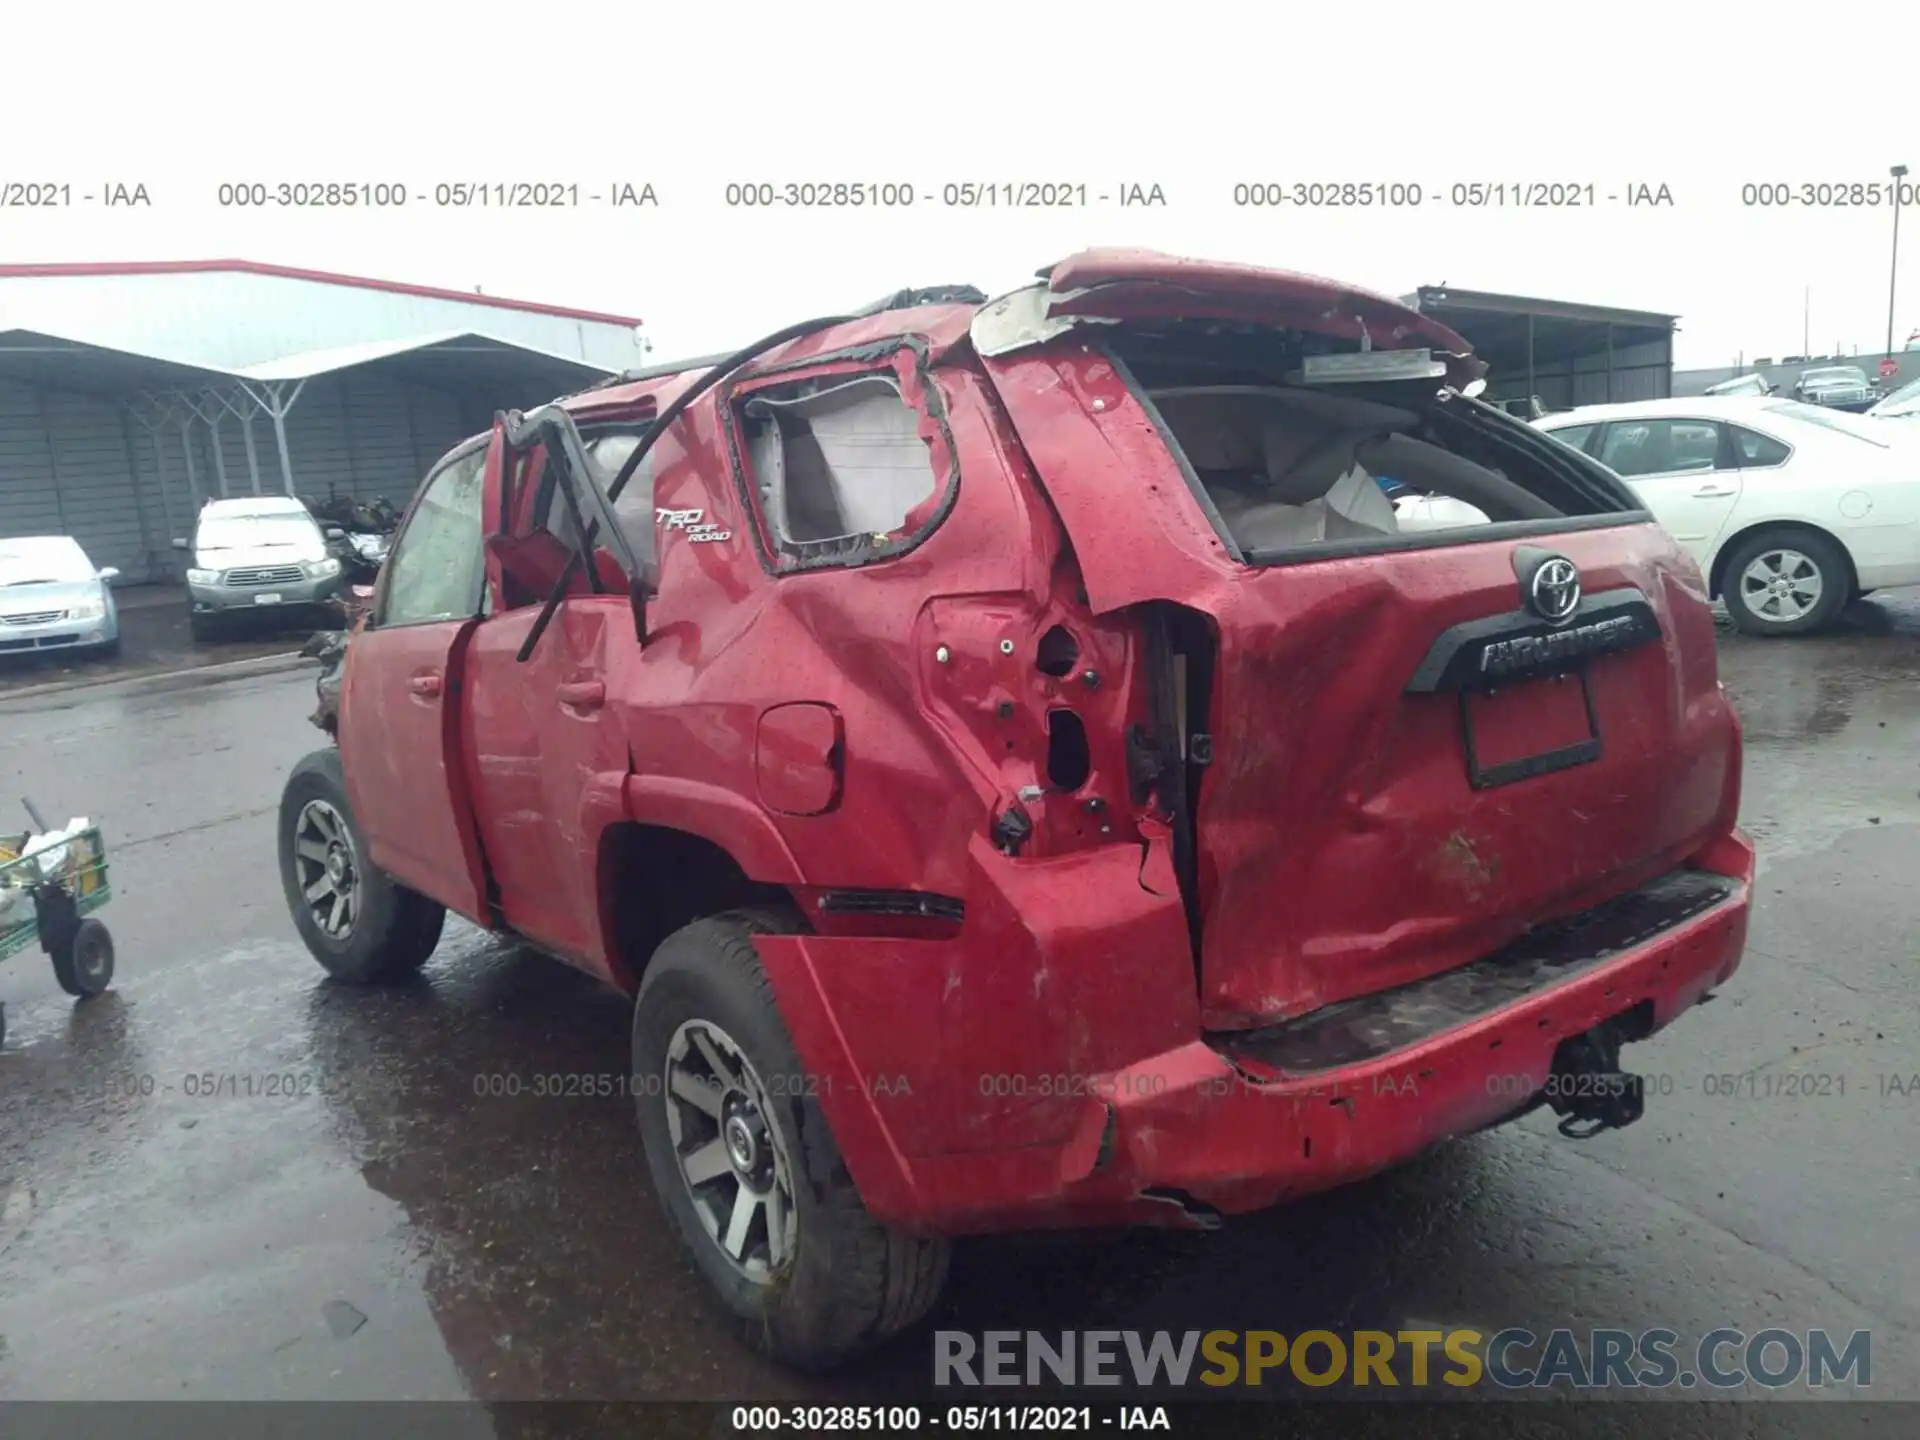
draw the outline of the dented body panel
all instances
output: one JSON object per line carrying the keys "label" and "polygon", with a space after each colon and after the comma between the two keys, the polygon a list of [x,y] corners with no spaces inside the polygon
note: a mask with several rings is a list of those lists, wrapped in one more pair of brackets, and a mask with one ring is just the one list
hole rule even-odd
{"label": "dented body panel", "polygon": [[[1199,316],[1372,349],[1430,348],[1456,383],[1478,372],[1464,340],[1392,300],[1314,278],[1110,250],[1071,258],[1017,305],[924,304],[849,320],[773,349],[693,401],[652,449],[636,514],[653,517],[658,579],[639,607],[612,560],[578,574],[535,644],[541,601],[567,571],[566,550],[543,526],[539,469],[495,438],[486,461],[484,612],[457,625],[382,628],[381,601],[348,652],[338,725],[353,802],[380,866],[430,896],[632,991],[646,965],[623,919],[635,895],[672,891],[680,879],[628,862],[634,836],[668,836],[725,857],[746,884],[789,897],[803,927],[755,941],[771,988],[865,1204],[883,1221],[929,1232],[1117,1221],[1181,1225],[1351,1179],[1513,1111],[1516,1094],[1487,1088],[1492,1070],[1547,1078],[1557,1043],[1631,1010],[1650,1034],[1733,972],[1744,936],[1752,853],[1738,834],[1739,727],[1717,685],[1712,627],[1699,574],[1644,517],[1606,515],[1288,564],[1254,564],[1169,446],[1162,418],[1098,337],[1114,328]],[[867,377],[893,386],[926,453],[931,490],[903,496],[895,530],[819,543],[778,534],[752,424]],[[1577,565],[1589,598],[1632,592],[1651,627],[1555,650],[1497,619],[1523,607],[1522,540]],[[1539,929],[1645,892],[1642,918],[1593,954],[1495,964]],[[623,381],[561,402],[580,427],[645,424],[700,378],[694,371]],[[1578,721],[1577,689],[1605,752],[1508,782],[1481,784],[1547,715]],[[1431,657],[1490,618],[1515,676],[1467,683]],[[1298,1058],[1334,1032],[1389,1037],[1313,1069]],[[1462,757],[1462,707],[1474,707],[1485,755]],[[1675,883],[1702,903],[1685,913],[1657,903]],[[819,419],[805,433],[828,454],[837,432]],[[408,517],[381,586],[404,566]],[[1669,877],[1718,876],[1710,893]]]}

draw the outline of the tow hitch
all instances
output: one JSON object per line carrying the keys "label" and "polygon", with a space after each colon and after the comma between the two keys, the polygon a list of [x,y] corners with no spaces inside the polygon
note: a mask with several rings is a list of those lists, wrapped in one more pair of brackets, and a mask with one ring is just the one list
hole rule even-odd
{"label": "tow hitch", "polygon": [[1556,1047],[1547,1088],[1547,1102],[1562,1117],[1558,1129],[1563,1136],[1581,1141],[1609,1129],[1622,1128],[1641,1118],[1645,1106],[1643,1077],[1620,1070],[1619,1053],[1623,1038],[1616,1021],[1564,1040]]}

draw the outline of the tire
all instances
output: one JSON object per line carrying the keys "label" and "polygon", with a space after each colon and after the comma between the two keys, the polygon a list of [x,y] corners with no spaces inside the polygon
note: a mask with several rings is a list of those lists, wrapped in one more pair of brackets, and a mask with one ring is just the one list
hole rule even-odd
{"label": "tire", "polygon": [[80,999],[90,998],[104,992],[110,985],[114,971],[115,953],[111,934],[103,923],[95,919],[87,918],[80,921],[68,946],[52,958],[56,980],[65,992]]}
{"label": "tire", "polygon": [[189,617],[190,632],[194,642],[202,644],[216,641],[220,636],[221,627],[215,614],[191,611]]}
{"label": "tire", "polygon": [[[401,980],[417,971],[436,947],[445,921],[445,907],[396,882],[363,860],[368,851],[348,803],[338,749],[330,747],[311,753],[295,765],[286,782],[279,812],[279,856],[284,890],[295,925],[313,956],[334,978],[350,984],[378,984]],[[306,894],[324,872],[331,888],[314,901]]]}
{"label": "tire", "polygon": [[[814,1094],[767,1094],[763,1079],[804,1073],[750,939],[755,934],[796,929],[793,916],[770,910],[737,910],[691,923],[664,940],[649,964],[634,1007],[633,1084],[644,1148],[657,1196],[688,1254],[748,1344],[782,1363],[808,1370],[826,1370],[873,1347],[925,1316],[944,1288],[951,1253],[948,1240],[915,1238],[881,1225],[867,1214]],[[760,1145],[751,1152],[768,1163],[768,1193],[780,1191],[783,1173],[790,1202],[757,1201],[741,1251],[754,1265],[739,1264],[723,1247],[721,1227],[748,1188],[732,1163],[698,1183],[683,1174],[681,1158],[722,1142],[721,1116],[757,1123]],[[683,1078],[704,1072],[710,1096],[715,1068],[703,1061],[695,1032],[732,1068],[717,1115],[667,1093],[670,1062]],[[783,1255],[775,1256],[770,1236],[775,1215],[792,1216]]]}
{"label": "tire", "polygon": [[[1733,624],[1746,633],[1764,636],[1805,635],[1826,628],[1846,606],[1853,592],[1851,569],[1845,553],[1837,543],[1816,532],[1795,530],[1763,531],[1740,542],[1728,558],[1720,587]],[[1755,586],[1766,585],[1769,574],[1789,584],[1777,594]]]}

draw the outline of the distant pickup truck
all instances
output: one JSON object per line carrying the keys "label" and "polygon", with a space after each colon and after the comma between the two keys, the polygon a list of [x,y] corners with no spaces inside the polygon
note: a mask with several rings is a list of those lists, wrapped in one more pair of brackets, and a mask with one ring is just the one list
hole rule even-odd
{"label": "distant pickup truck", "polygon": [[1793,386],[1793,397],[1805,403],[1861,413],[1870,408],[1880,397],[1879,388],[1859,366],[1825,366],[1802,370]]}

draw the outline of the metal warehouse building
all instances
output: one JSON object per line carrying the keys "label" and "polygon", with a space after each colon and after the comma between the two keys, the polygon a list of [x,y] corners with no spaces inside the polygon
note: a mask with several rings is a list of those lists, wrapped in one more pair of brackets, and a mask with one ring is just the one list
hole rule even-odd
{"label": "metal warehouse building", "polygon": [[1489,366],[1487,399],[1518,402],[1536,396],[1548,410],[1667,397],[1673,389],[1673,345],[1678,317],[1668,314],[1426,285],[1403,300],[1464,336]]}
{"label": "metal warehouse building", "polygon": [[78,538],[96,564],[118,566],[127,581],[174,579],[180,559],[171,546],[206,499],[255,493],[288,493],[314,500],[337,494],[404,502],[432,462],[456,441],[486,427],[499,407],[528,406],[643,363],[638,319],[238,260],[0,267],[0,537],[66,532]]}

